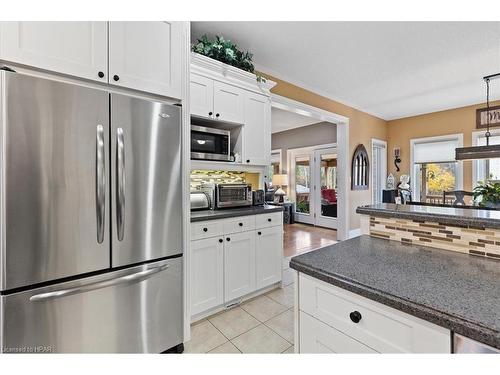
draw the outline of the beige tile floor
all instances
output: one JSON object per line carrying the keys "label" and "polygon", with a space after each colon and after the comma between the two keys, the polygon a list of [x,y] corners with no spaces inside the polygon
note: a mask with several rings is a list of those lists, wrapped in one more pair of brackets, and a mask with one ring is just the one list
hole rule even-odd
{"label": "beige tile floor", "polygon": [[192,325],[191,332],[191,340],[185,344],[185,353],[282,353],[286,354],[294,352],[294,318],[293,313],[294,297],[293,272],[288,266],[289,258],[284,258],[283,265],[283,288],[276,289],[266,294],[245,302],[241,305],[209,317]]}

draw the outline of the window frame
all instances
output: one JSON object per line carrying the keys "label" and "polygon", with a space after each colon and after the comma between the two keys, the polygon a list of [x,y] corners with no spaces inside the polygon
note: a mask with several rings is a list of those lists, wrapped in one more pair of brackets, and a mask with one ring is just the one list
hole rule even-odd
{"label": "window frame", "polygon": [[[420,195],[419,186],[417,190],[417,179],[416,181],[417,174],[415,168],[414,158],[415,152],[415,146],[419,144],[432,143],[436,143],[450,141],[456,141],[458,147],[463,147],[463,133],[458,133],[452,134],[438,136],[415,138],[410,139],[410,172],[412,195],[412,199],[416,201],[420,201]],[[455,178],[456,190],[463,190],[463,161],[456,161],[456,174]],[[450,160],[451,163],[454,160]]]}
{"label": "window frame", "polygon": [[[483,181],[486,174],[486,165],[487,159],[483,159],[477,160],[472,161],[472,189],[476,186],[479,181]],[[484,138],[485,132],[484,130],[480,130],[472,132],[472,146],[479,146],[479,138]],[[500,136],[500,129],[490,129],[491,136]]]}

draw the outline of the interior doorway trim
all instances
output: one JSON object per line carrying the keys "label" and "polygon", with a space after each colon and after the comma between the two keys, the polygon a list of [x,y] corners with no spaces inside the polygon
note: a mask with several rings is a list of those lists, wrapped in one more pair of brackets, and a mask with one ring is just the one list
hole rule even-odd
{"label": "interior doorway trim", "polygon": [[342,241],[349,238],[350,215],[349,194],[349,188],[350,184],[349,177],[349,118],[335,113],[331,112],[297,101],[275,94],[271,94],[271,101],[272,107],[292,112],[300,115],[309,117],[333,124],[337,126],[337,140],[338,162],[339,167],[338,182],[339,190],[337,238]]}

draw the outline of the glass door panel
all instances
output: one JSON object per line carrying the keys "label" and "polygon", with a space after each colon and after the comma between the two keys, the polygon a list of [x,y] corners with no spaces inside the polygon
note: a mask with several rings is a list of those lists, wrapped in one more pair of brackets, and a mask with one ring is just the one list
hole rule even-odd
{"label": "glass door panel", "polygon": [[294,166],[294,188],[295,202],[296,220],[300,222],[314,224],[314,219],[311,211],[313,208],[311,204],[311,190],[313,182],[311,172],[311,165],[313,159],[311,155],[298,155],[293,158]]}
{"label": "glass door panel", "polygon": [[314,160],[314,173],[316,177],[315,181],[317,181],[314,191],[315,211],[315,225],[332,228],[336,228],[337,224],[338,207],[337,202],[338,195],[337,178],[337,154],[335,148],[328,148],[315,151]]}

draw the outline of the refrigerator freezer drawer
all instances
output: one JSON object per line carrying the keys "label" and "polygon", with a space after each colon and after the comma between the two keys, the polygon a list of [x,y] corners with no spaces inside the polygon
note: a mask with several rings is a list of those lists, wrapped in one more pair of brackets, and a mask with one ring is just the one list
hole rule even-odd
{"label": "refrigerator freezer drawer", "polygon": [[174,259],[170,259],[47,287],[2,296],[0,316],[3,334],[1,346],[3,352],[39,352],[84,353],[96,352],[107,353],[158,353],[183,342],[182,256]]}

